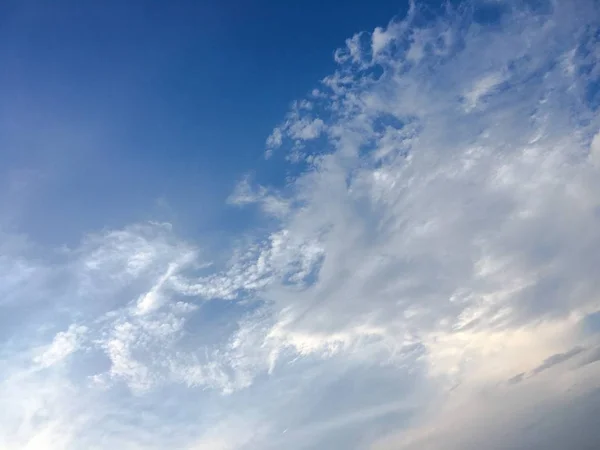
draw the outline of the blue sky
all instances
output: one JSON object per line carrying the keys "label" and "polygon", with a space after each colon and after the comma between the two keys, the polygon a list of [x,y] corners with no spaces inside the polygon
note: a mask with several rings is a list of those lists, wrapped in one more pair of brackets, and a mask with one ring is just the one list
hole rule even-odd
{"label": "blue sky", "polygon": [[586,449],[600,438],[595,425],[599,397],[600,231],[600,120],[598,112],[600,10],[594,0],[469,0],[446,2],[228,2],[4,2],[0,8],[0,394],[0,447],[7,450],[152,449],[214,450],[315,449]]}
{"label": "blue sky", "polygon": [[[176,219],[190,233],[220,230],[223,226],[221,206],[235,182],[249,169],[260,170],[265,138],[292,101],[306,94],[316,82],[334,68],[333,50],[357,29],[371,28],[407,8],[399,2],[384,2],[372,7],[363,2],[347,2],[342,15],[337,2],[283,4],[279,2],[163,2],[150,6],[140,2],[7,2],[2,8],[2,46],[3,148],[3,167],[40,171],[42,194],[32,204],[19,226],[56,244],[97,227],[98,221],[108,221],[107,226],[119,226],[158,214],[153,205],[159,197],[176,211]],[[44,205],[60,202],[63,211],[73,222],[68,230],[57,215],[49,214]],[[43,220],[43,227],[32,227]]]}

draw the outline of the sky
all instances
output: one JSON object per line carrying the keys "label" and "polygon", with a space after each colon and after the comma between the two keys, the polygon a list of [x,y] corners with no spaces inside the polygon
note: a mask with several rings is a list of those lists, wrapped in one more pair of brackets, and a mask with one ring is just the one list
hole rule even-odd
{"label": "sky", "polygon": [[156,449],[209,450],[299,449],[366,450],[593,449],[600,440],[597,422],[600,405],[600,6],[595,0],[318,1],[278,2],[265,0],[212,2],[73,1],[7,0],[0,5],[0,444],[2,450]]}

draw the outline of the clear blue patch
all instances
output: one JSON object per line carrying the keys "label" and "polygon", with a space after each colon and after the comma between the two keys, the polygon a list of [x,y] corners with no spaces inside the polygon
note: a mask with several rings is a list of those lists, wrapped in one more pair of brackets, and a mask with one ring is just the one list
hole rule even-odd
{"label": "clear blue patch", "polygon": [[381,65],[377,64],[370,67],[361,73],[363,76],[368,77],[375,81],[379,80],[384,74],[384,69]]}
{"label": "clear blue patch", "polygon": [[373,122],[373,130],[376,132],[381,132],[385,131],[389,127],[394,128],[399,130],[403,128],[405,124],[405,122],[401,120],[396,116],[392,114],[382,114],[376,118]]}
{"label": "clear blue patch", "polygon": [[499,26],[503,21],[506,15],[510,12],[510,8],[508,4],[503,2],[486,2],[482,2],[473,6],[474,8],[472,18],[474,23],[485,26]]}
{"label": "clear blue patch", "polygon": [[591,110],[597,111],[600,106],[600,77],[597,75],[599,62],[595,56],[600,38],[600,28],[587,31],[585,39],[578,46],[575,57],[578,65],[577,77],[584,83],[583,93],[584,101]]}
{"label": "clear blue patch", "polygon": [[586,315],[582,321],[582,326],[584,330],[589,333],[600,333],[600,311],[599,311]]}
{"label": "clear blue patch", "polygon": [[256,311],[262,303],[258,301],[239,301],[211,300],[203,303],[198,310],[187,318],[184,325],[185,337],[181,344],[182,347],[192,351],[199,348],[212,348],[217,345],[227,341],[233,334],[237,330],[239,321]]}
{"label": "clear blue patch", "polygon": [[589,81],[585,89],[585,99],[586,103],[591,110],[597,111],[600,106],[600,79],[594,79],[596,80]]}
{"label": "clear blue patch", "polygon": [[524,0],[524,4],[527,10],[535,14],[544,15],[551,14],[553,10],[553,6],[551,0]]}

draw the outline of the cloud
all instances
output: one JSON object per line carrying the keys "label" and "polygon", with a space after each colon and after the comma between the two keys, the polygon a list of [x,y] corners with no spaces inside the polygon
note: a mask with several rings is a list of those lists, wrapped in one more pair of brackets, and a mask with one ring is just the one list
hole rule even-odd
{"label": "cloud", "polygon": [[258,204],[264,213],[279,218],[283,218],[289,213],[291,206],[287,200],[275,193],[271,193],[268,189],[262,186],[252,186],[248,177],[244,177],[236,186],[234,191],[228,199],[228,203],[238,206],[242,206],[254,204]]}
{"label": "cloud", "polygon": [[509,385],[510,384],[516,384],[522,382],[526,374],[524,373],[526,372],[522,372],[512,377],[507,381]]}
{"label": "cloud", "polygon": [[[370,448],[374,450],[429,448],[433,450],[440,449],[476,449],[484,447],[492,449],[517,449],[538,448],[559,449],[568,446],[575,448],[593,448],[599,436],[592,417],[598,405],[598,384],[591,380],[599,375],[596,369],[584,372],[554,374],[554,378],[536,378],[511,385],[483,391],[466,392],[454,391],[445,399],[444,406],[439,409],[430,411],[427,424],[406,429],[377,440]],[[577,388],[578,383],[586,384],[586,388]],[[588,390],[591,384],[596,389]]]}
{"label": "cloud", "polygon": [[285,121],[273,130],[267,139],[265,158],[270,158],[274,150],[282,146],[286,139],[293,142],[296,149],[302,149],[307,143],[320,137],[323,133],[327,132],[327,127],[322,118],[310,116],[314,104],[310,100],[305,100],[300,102],[295,102]]}
{"label": "cloud", "polygon": [[575,347],[567,352],[555,354],[545,359],[543,363],[532,371],[533,374],[537,374],[564,362],[582,353],[585,349],[581,347]]}
{"label": "cloud", "polygon": [[599,121],[588,91],[598,75],[591,44],[600,16],[593,1],[579,0],[571,4],[550,1],[546,10],[515,1],[500,16],[484,21],[471,3],[433,16],[416,3],[405,18],[350,38],[335,55],[338,66],[305,101],[297,101],[267,140],[267,153],[278,147],[293,171],[284,186],[248,177],[238,183],[228,201],[230,207],[257,207],[263,220],[214,252],[181,238],[171,224],[148,222],[85,235],[80,242],[59,252],[29,245],[17,236],[1,235],[0,306],[28,325],[10,328],[3,337],[0,394],[6,401],[0,431],[4,448],[204,448],[213,449],[324,448],[480,448],[499,441],[507,448],[530,448],[569,437],[592,441],[594,427],[583,421],[584,434],[558,410],[582,417],[597,405],[598,366],[559,364],[598,346],[598,336],[584,331],[583,321],[600,308],[596,268],[600,266],[599,179],[595,158]]}
{"label": "cloud", "polygon": [[589,352],[589,353],[585,355],[581,363],[583,365],[591,364],[595,363],[600,360],[600,347],[593,349]]}
{"label": "cloud", "polygon": [[590,148],[590,159],[594,165],[599,166],[600,168],[600,132],[596,133],[598,134],[595,134],[592,140]]}
{"label": "cloud", "polygon": [[466,102],[466,109],[469,113],[472,109],[476,108],[481,99],[487,95],[490,95],[493,91],[496,88],[504,81],[502,75],[497,73],[489,74],[476,81],[475,84],[464,93],[464,97]]}
{"label": "cloud", "polygon": [[61,361],[77,350],[82,339],[82,335],[88,330],[85,326],[78,326],[74,324],[69,327],[69,330],[57,333],[52,342],[40,355],[34,358],[34,361],[44,368],[49,367]]}

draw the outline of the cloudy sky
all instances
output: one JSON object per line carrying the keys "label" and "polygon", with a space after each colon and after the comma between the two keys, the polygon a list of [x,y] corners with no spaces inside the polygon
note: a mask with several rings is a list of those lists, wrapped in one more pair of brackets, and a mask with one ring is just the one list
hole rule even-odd
{"label": "cloudy sky", "polygon": [[350,1],[275,2],[270,0],[182,2],[8,0],[0,6],[0,446],[8,450],[148,449],[217,450],[321,449],[366,450],[593,449],[600,439],[600,7],[596,0]]}

